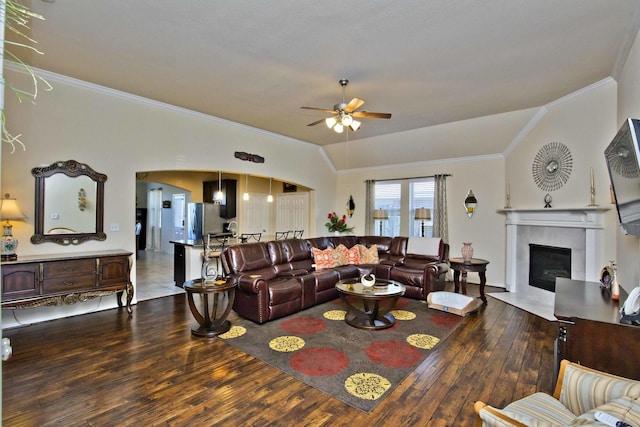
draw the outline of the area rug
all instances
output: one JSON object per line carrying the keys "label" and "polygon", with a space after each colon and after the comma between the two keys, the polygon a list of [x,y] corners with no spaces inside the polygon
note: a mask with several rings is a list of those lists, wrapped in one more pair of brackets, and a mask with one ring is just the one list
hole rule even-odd
{"label": "area rug", "polygon": [[345,323],[346,307],[339,298],[293,315],[261,325],[246,320],[233,325],[230,331],[220,336],[225,342],[342,401],[366,413],[372,410],[404,379],[461,323],[463,318],[453,314],[432,310],[419,301],[404,298],[400,298],[391,312],[398,321],[389,329],[371,331],[354,328]]}

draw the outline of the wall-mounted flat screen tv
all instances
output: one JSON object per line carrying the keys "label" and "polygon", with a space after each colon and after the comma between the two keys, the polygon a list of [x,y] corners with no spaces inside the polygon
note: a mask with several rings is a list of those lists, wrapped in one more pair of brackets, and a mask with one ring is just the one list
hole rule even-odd
{"label": "wall-mounted flat screen tv", "polygon": [[640,133],[640,120],[628,118],[605,150],[605,157],[610,177],[620,224],[625,232],[632,235],[640,236],[640,169],[639,165],[640,151],[638,140]]}

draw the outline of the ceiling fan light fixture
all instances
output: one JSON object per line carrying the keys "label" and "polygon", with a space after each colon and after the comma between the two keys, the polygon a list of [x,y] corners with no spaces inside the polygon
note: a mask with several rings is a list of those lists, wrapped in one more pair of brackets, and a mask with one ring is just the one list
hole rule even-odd
{"label": "ceiling fan light fixture", "polygon": [[332,128],[336,125],[337,121],[338,120],[334,117],[329,117],[325,119],[326,126],[331,129]]}
{"label": "ceiling fan light fixture", "polygon": [[344,128],[342,124],[341,123],[337,123],[333,128],[336,133],[342,133]]}
{"label": "ceiling fan light fixture", "polygon": [[341,121],[342,125],[346,126],[350,126],[352,124],[353,120],[352,116],[349,114],[343,114],[341,118]]}
{"label": "ceiling fan light fixture", "polygon": [[361,126],[361,122],[357,121],[358,120],[353,120],[350,126],[353,131],[357,131],[360,127]]}

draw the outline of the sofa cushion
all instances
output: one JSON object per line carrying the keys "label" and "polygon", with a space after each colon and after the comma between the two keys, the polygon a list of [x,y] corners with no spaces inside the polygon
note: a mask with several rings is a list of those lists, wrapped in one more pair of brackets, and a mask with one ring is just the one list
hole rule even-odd
{"label": "sofa cushion", "polygon": [[501,412],[516,420],[531,427],[565,426],[570,424],[576,416],[556,399],[546,393],[538,392],[507,405]]}
{"label": "sofa cushion", "polygon": [[595,413],[599,411],[611,415],[632,426],[640,426],[640,402],[638,399],[634,399],[628,396],[624,396],[607,403],[589,411],[588,412],[577,417],[569,426],[577,426],[592,425],[596,422],[595,417]]}

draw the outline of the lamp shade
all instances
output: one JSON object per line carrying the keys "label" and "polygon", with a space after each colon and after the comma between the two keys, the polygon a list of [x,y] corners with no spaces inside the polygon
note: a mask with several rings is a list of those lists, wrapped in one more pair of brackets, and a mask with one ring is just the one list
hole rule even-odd
{"label": "lamp shade", "polygon": [[431,218],[431,214],[430,209],[426,208],[417,208],[415,211],[415,220],[430,220]]}
{"label": "lamp shade", "polygon": [[373,213],[373,219],[376,220],[384,220],[388,219],[388,214],[387,210],[383,209],[375,209]]}
{"label": "lamp shade", "polygon": [[15,198],[11,198],[9,194],[7,193],[4,198],[1,199],[0,212],[0,220],[22,220],[27,217],[20,211]]}

